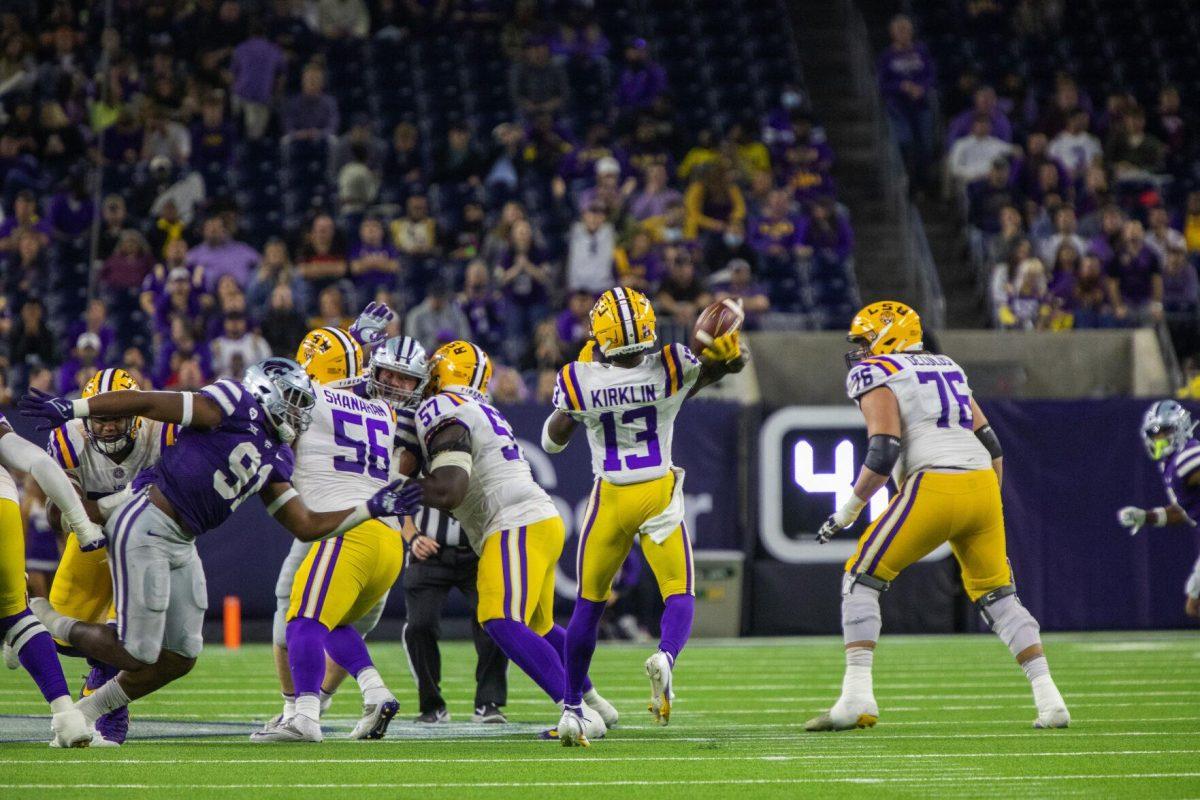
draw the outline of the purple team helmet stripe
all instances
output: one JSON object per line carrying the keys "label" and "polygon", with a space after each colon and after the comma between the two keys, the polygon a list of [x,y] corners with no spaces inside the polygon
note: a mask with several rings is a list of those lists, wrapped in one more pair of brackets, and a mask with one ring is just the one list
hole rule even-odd
{"label": "purple team helmet stripe", "polygon": [[685,523],[681,523],[681,531],[683,539],[683,544],[685,556],[685,573],[686,577],[685,586],[685,592],[689,595],[694,595],[694,568],[692,548],[689,534]]}
{"label": "purple team helmet stripe", "polygon": [[329,544],[329,540],[323,540],[317,545],[302,594],[302,600],[298,614],[298,616],[304,616],[304,610],[307,606],[310,598],[316,572],[325,548]]}
{"label": "purple team helmet stripe", "polygon": [[905,505],[904,510],[879,548],[867,570],[867,574],[873,574],[891,543],[903,525],[914,504],[919,488],[924,473],[918,473],[914,481],[913,488]]}
{"label": "purple team helmet stripe", "polygon": [[597,515],[600,498],[600,480],[596,478],[590,501],[590,511],[583,527],[577,549],[576,570],[577,588],[577,596],[582,597],[583,579],[583,559],[587,540]]}
{"label": "purple team helmet stripe", "polygon": [[674,382],[675,386],[672,392],[677,391],[683,386],[683,367],[677,349],[674,345],[668,345],[667,350],[676,370]]}
{"label": "purple team helmet stripe", "polygon": [[324,601],[328,592],[336,566],[338,557],[344,541],[343,537],[339,536],[334,541],[332,554],[329,561],[317,601],[315,610],[313,615],[313,619],[319,619],[323,606]]}
{"label": "purple team helmet stripe", "polygon": [[572,361],[569,365],[567,370],[569,379],[578,401],[579,408],[577,410],[584,411],[584,397],[576,372],[576,362]]}
{"label": "purple team helmet stripe", "polygon": [[502,530],[500,533],[500,541],[499,545],[501,554],[502,570],[502,580],[504,588],[503,595],[503,617],[507,619],[512,619],[511,614],[511,567],[508,552],[508,530]]}
{"label": "purple team helmet stripe", "polygon": [[849,572],[857,572],[864,556],[870,548],[872,543],[882,530],[887,527],[889,522],[900,510],[907,501],[903,488],[900,493],[895,496],[881,517],[876,521],[875,526],[869,537],[860,550],[857,558]]}
{"label": "purple team helmet stripe", "polygon": [[529,602],[528,589],[529,585],[528,578],[528,560],[526,550],[526,534],[527,530],[526,526],[522,526],[519,531],[518,547],[521,561],[520,567],[521,597],[521,610],[522,622],[528,615],[527,611]]}

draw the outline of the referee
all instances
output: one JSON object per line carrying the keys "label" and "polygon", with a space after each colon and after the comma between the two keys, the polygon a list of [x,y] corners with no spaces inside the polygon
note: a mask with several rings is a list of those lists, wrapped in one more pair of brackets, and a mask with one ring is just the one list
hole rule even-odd
{"label": "referee", "polygon": [[410,546],[410,557],[403,574],[407,618],[402,635],[410,667],[418,688],[420,711],[415,723],[442,723],[450,720],[440,689],[441,661],[438,643],[440,618],[450,588],[457,587],[470,603],[472,630],[477,656],[474,722],[503,723],[508,722],[500,708],[506,704],[508,659],[478,623],[475,612],[479,601],[476,586],[478,557],[471,547],[457,520],[447,513],[425,506],[415,517],[415,522],[406,520],[403,534]]}

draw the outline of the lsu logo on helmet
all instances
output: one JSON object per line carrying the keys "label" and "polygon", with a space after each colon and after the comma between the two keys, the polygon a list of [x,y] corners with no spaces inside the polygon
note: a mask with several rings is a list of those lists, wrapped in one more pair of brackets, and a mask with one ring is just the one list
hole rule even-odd
{"label": "lsu logo on helmet", "polygon": [[[89,442],[93,448],[106,455],[119,453],[129,446],[136,438],[142,422],[140,417],[117,418],[116,421],[120,423],[118,432],[101,434],[94,430],[94,425],[104,425],[114,419],[94,416],[86,418],[84,427]],[[82,397],[86,399],[109,392],[128,390],[140,390],[140,386],[130,373],[120,368],[108,368],[96,372],[83,388]]]}
{"label": "lsu logo on helmet", "polygon": [[435,351],[429,362],[430,367],[429,394],[435,394],[452,388],[469,390],[481,397],[486,394],[493,370],[490,359],[482,349],[472,343],[459,340],[443,345]]}
{"label": "lsu logo on helmet", "polygon": [[592,336],[604,357],[621,356],[650,350],[656,342],[656,318],[654,310],[646,296],[639,291],[625,287],[615,287],[601,294],[590,313]]}
{"label": "lsu logo on helmet", "polygon": [[311,330],[303,339],[298,349],[295,360],[299,363],[311,379],[319,383],[331,383],[358,377],[363,370],[363,355],[361,347],[347,332],[337,327],[328,326]]}
{"label": "lsu logo on helmet", "polygon": [[856,313],[849,328],[847,340],[859,346],[846,355],[847,365],[851,366],[858,361],[871,355],[881,355],[918,349],[922,346],[923,332],[919,316],[910,306],[894,301],[880,301],[866,306]]}

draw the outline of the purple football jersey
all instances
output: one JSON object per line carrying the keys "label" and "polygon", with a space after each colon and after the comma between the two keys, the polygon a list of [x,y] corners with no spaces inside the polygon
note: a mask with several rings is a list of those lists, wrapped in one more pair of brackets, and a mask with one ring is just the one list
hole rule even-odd
{"label": "purple football jersey", "polygon": [[268,483],[291,481],[295,456],[289,446],[278,441],[268,424],[265,414],[249,391],[233,380],[220,380],[199,392],[218,403],[223,415],[222,423],[213,430],[203,431],[181,428],[175,446],[165,449],[158,464],[141,472],[134,483],[135,491],[150,483],[157,485],[191,533],[198,535],[219,526],[247,499],[256,494]]}
{"label": "purple football jersey", "polygon": [[1200,523],[1200,487],[1188,485],[1188,481],[1200,466],[1200,441],[1189,439],[1185,446],[1168,459],[1162,467],[1163,478],[1167,493],[1171,500],[1179,505],[1194,523]]}

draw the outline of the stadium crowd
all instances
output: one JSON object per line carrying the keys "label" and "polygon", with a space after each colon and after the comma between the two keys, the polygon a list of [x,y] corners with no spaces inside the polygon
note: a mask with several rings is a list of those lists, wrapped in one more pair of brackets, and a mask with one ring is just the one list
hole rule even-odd
{"label": "stadium crowd", "polygon": [[[1193,58],[1167,58],[1178,45],[1188,49],[1200,20],[1194,9],[1176,2],[1115,4],[974,0],[919,18],[926,40],[915,34],[913,21],[901,15],[890,22],[890,43],[877,62],[881,94],[915,184],[930,192],[943,191],[961,206],[968,232],[970,257],[994,326],[1011,329],[1067,329],[1167,323],[1181,356],[1198,353],[1197,315],[1200,304],[1200,192],[1196,192],[1200,129],[1183,96],[1196,90],[1187,66]],[[936,167],[944,156],[944,183],[939,187]]]}
{"label": "stadium crowd", "polygon": [[[470,337],[501,364],[493,386],[498,401],[549,397],[555,371],[585,339],[593,297],[616,282],[651,292],[666,339],[678,337],[712,298],[742,298],[748,324],[842,325],[853,300],[852,230],[829,173],[834,158],[794,82],[774,80],[770,107],[733,113],[702,130],[685,125],[670,76],[629,16],[603,18],[574,3],[500,2],[123,0],[107,24],[96,4],[63,1],[7,4],[0,16],[0,174],[2,178],[0,353],[3,403],[27,385],[72,394],[101,366],[123,365],[146,387],[197,388],[273,353],[291,355],[308,327],[347,324],[367,301],[383,299],[402,314],[401,326],[432,350],[441,341]],[[448,96],[481,112],[470,114],[437,105]],[[465,77],[429,87],[447,68]],[[460,61],[439,61],[452,43]]]}

